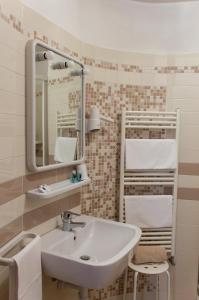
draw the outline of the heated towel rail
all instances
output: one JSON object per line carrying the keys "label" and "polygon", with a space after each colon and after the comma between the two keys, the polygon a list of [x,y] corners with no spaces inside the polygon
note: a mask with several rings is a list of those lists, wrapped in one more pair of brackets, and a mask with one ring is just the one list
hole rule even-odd
{"label": "heated towel rail", "polygon": [[75,113],[64,113],[64,114],[57,111],[57,119],[56,123],[57,129],[59,135],[62,136],[62,130],[65,129],[75,129],[76,131],[76,119],[77,117]]}
{"label": "heated towel rail", "polygon": [[[125,203],[124,199],[126,187],[147,186],[153,187],[157,186],[168,187],[172,188],[173,201],[172,210],[172,228],[146,228],[142,229],[142,236],[140,241],[140,245],[157,245],[164,246],[165,248],[171,256],[171,257],[174,262],[175,250],[176,220],[177,200],[177,190],[178,168],[165,170],[125,170],[125,145],[126,133],[128,130],[128,138],[135,138],[134,136],[134,132],[131,131],[146,130],[158,131],[165,134],[165,136],[170,138],[171,135],[176,140],[177,150],[178,153],[179,137],[180,111],[172,112],[139,111],[128,111],[124,109],[122,110],[121,127],[121,146],[120,169],[120,206],[119,217],[121,222],[125,222]],[[129,137],[129,129],[131,133]]]}

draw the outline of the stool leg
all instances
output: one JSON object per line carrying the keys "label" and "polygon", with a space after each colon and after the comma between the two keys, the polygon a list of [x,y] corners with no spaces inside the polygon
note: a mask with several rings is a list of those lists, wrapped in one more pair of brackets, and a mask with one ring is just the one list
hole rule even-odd
{"label": "stool leg", "polygon": [[128,271],[128,265],[125,271],[124,280],[124,285],[123,300],[125,300],[126,299],[127,285]]}
{"label": "stool leg", "polygon": [[166,271],[167,279],[167,296],[168,294],[167,299],[170,300],[170,274],[168,270]]}
{"label": "stool leg", "polygon": [[156,277],[156,300],[159,300],[159,274],[157,274]]}
{"label": "stool leg", "polygon": [[133,296],[133,300],[137,300],[136,299],[137,295],[136,297],[137,291],[137,286],[138,272],[135,272],[134,275],[134,287]]}

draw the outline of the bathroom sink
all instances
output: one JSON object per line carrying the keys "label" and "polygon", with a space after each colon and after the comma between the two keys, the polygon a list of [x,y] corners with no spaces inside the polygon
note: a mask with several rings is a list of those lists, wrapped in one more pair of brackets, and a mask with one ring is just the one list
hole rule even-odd
{"label": "bathroom sink", "polygon": [[86,222],[86,226],[83,228],[78,228],[71,232],[63,231],[60,229],[56,229],[46,234],[42,238],[42,265],[45,273],[54,278],[86,288],[102,288],[111,283],[119,277],[127,266],[129,253],[138,242],[141,235],[141,230],[136,226],[121,223],[102,219],[85,216],[81,216],[74,219],[78,221]]}

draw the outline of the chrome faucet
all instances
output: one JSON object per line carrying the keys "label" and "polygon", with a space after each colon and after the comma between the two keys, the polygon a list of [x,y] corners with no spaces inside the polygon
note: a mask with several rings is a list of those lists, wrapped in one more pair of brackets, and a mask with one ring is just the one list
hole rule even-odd
{"label": "chrome faucet", "polygon": [[64,211],[61,215],[61,217],[63,224],[62,230],[65,231],[72,231],[73,229],[74,228],[79,227],[83,227],[87,224],[84,222],[76,222],[72,221],[72,217],[75,216],[80,216],[80,214],[69,211]]}

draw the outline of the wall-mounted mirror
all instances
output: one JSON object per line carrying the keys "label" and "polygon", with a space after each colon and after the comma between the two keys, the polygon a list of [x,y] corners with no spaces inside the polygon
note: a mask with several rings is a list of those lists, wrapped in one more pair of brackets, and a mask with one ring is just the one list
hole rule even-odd
{"label": "wall-mounted mirror", "polygon": [[27,43],[26,56],[26,85],[27,107],[27,164],[30,171],[41,171],[71,165],[78,164],[83,161],[84,151],[84,109],[83,92],[84,68],[82,64],[66,56],[58,51],[47,46],[37,41],[30,41]]}

